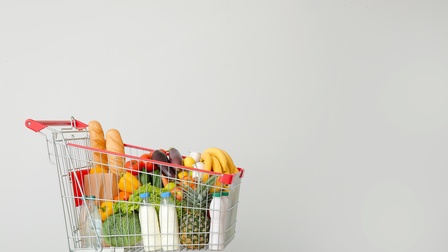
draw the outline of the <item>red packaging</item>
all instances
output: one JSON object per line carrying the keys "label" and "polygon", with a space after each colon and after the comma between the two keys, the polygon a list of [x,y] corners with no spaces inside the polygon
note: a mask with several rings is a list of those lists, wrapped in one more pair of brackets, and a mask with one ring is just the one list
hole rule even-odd
{"label": "red packaging", "polygon": [[[73,192],[75,204],[76,207],[83,204],[82,197],[82,191],[84,187],[84,175],[89,174],[89,170],[87,169],[83,169],[81,170],[77,170],[74,172],[70,172],[72,188],[73,188]],[[79,186],[77,181],[77,180],[79,181]]]}

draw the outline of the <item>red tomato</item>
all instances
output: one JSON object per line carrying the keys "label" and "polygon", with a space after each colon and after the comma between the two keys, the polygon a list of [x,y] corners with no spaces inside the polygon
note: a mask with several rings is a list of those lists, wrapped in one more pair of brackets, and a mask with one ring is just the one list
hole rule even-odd
{"label": "red tomato", "polygon": [[151,159],[152,153],[152,152],[148,153],[145,153],[140,156],[140,158],[147,159]]}
{"label": "red tomato", "polygon": [[170,191],[172,195],[174,195],[177,200],[181,201],[183,198],[183,189],[179,187],[176,187],[174,188]]}
{"label": "red tomato", "polygon": [[131,174],[136,175],[137,175],[140,170],[141,165],[140,162],[144,163],[143,161],[131,160],[130,160],[125,163],[125,168],[130,169],[128,170]]}
{"label": "red tomato", "polygon": [[[154,168],[153,163],[149,162],[145,162],[141,161],[143,162],[143,165],[142,170],[144,166],[145,169],[146,167],[147,172],[150,172],[154,170]],[[145,153],[140,156],[140,158],[145,159],[146,159],[150,160],[152,156],[152,152],[148,153]]]}

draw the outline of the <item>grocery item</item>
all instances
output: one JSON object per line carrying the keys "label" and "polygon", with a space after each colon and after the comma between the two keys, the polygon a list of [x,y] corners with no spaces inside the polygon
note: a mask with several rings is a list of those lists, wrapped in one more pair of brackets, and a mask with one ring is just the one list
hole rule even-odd
{"label": "grocery item", "polygon": [[[197,162],[192,165],[192,167],[198,170],[203,170],[204,168],[204,163],[200,161]],[[197,171],[193,171],[192,170],[191,175],[195,180],[199,180],[200,182],[201,172]],[[205,178],[204,180],[206,180],[206,178],[208,178],[209,177],[205,177],[205,172],[202,177]]]}
{"label": "grocery item", "polygon": [[[161,200],[161,193],[168,191],[164,188],[160,188],[152,185],[149,182],[148,184],[140,186],[138,190],[134,191],[129,197],[128,201],[119,201],[114,203],[114,212],[116,213],[120,212],[121,213],[130,213],[138,211],[140,205],[143,200],[139,197],[141,193],[150,192],[150,195],[148,199],[150,203],[154,206],[158,213]],[[175,203],[177,207],[176,208],[178,217],[181,216],[181,212],[182,210],[181,206],[182,202],[176,201]]]}
{"label": "grocery item", "polygon": [[140,157],[140,158],[145,160],[142,162],[146,165],[145,166],[146,171],[150,172],[154,170],[154,164],[151,162],[150,162],[146,160],[150,160],[152,155],[152,152],[147,152],[149,153],[143,153]]}
{"label": "grocery item", "polygon": [[[94,120],[93,120],[89,122],[88,127],[90,139],[90,143],[91,147],[96,148],[102,150],[106,150],[106,140],[105,138],[103,129],[101,125],[98,121]],[[95,164],[94,166],[98,165],[103,168],[106,169],[109,167],[107,165],[108,161],[107,154],[94,151],[92,155],[93,155],[93,160]]]}
{"label": "grocery item", "polygon": [[137,176],[132,175],[130,172],[123,172],[118,182],[118,189],[125,192],[132,193],[136,190],[141,186],[141,182],[138,180]]}
{"label": "grocery item", "polygon": [[160,227],[162,248],[165,251],[179,250],[179,231],[177,214],[174,201],[172,200],[170,192],[161,192],[161,200],[159,212]]}
{"label": "grocery item", "polygon": [[87,169],[80,169],[82,170],[71,171],[69,172],[70,176],[70,182],[71,180],[70,186],[72,187],[75,205],[77,207],[83,204],[83,201],[82,196],[84,192],[84,175],[89,174],[89,170]]}
{"label": "grocery item", "polygon": [[170,163],[179,165],[183,165],[183,159],[181,154],[178,149],[172,147],[167,150],[169,151],[167,151]]}
{"label": "grocery item", "polygon": [[79,221],[79,229],[81,241],[81,248],[101,248],[101,240],[100,236],[102,235],[102,222],[100,214],[95,202],[95,196],[86,196],[80,210]]}
{"label": "grocery item", "polygon": [[229,232],[228,233],[228,229],[230,225],[230,221],[229,210],[230,206],[229,197],[229,192],[227,191],[222,191],[221,196],[221,198],[225,206],[225,221],[224,230],[225,234],[224,236],[224,240],[227,241]]}
{"label": "grocery item", "polygon": [[184,191],[183,197],[185,206],[180,225],[180,233],[181,231],[180,239],[181,243],[188,249],[203,249],[208,243],[208,235],[210,224],[206,209],[208,209],[210,203],[211,197],[208,197],[210,186],[214,184],[216,180],[217,176],[210,176],[206,182],[198,185],[194,190],[191,186],[183,187]]}
{"label": "grocery item", "polygon": [[147,168],[143,168],[139,174],[137,174],[137,176],[142,185],[147,185],[145,184],[151,183],[152,179],[152,177],[150,173],[145,169]]}
{"label": "grocery item", "polygon": [[103,226],[104,239],[107,245],[116,247],[133,246],[137,244],[142,240],[140,223],[138,214],[136,213],[122,214],[124,213],[116,213],[111,215],[104,221]]}
{"label": "grocery item", "polygon": [[133,159],[134,160],[129,160],[125,162],[124,168],[125,168],[127,172],[129,172],[134,175],[138,175],[142,169],[146,166],[144,162],[142,161],[137,160]]}
{"label": "grocery item", "polygon": [[199,162],[200,161],[201,153],[197,152],[193,152],[195,151],[191,152],[190,151],[189,156],[193,158],[195,162]]}
{"label": "grocery item", "polygon": [[139,195],[142,200],[142,204],[140,205],[139,212],[139,217],[141,229],[142,239],[145,252],[146,251],[155,251],[161,249],[161,240],[159,224],[157,213],[154,206],[149,202],[150,193],[146,192]]}
{"label": "grocery item", "polygon": [[112,214],[113,214],[113,202],[111,201],[105,201],[100,205],[99,210],[99,211],[101,218],[101,220],[104,221]]}
{"label": "grocery item", "polygon": [[[171,178],[175,178],[175,172],[174,168],[171,167],[166,165],[160,164],[155,164],[154,162],[154,169],[159,169],[164,176]],[[165,152],[160,149],[156,149],[152,154],[151,159],[154,160],[163,162],[167,163],[171,163],[170,162],[167,155],[166,156]]]}
{"label": "grocery item", "polygon": [[[210,153],[208,152],[202,152],[201,155],[201,161],[203,164],[203,170],[208,171],[212,171],[212,158]],[[204,173],[202,177],[202,181],[204,182],[208,180],[209,176],[209,174],[208,173]]]}
{"label": "grocery item", "polygon": [[106,200],[113,200],[117,196],[119,192],[117,183],[118,179],[118,175],[111,173],[94,173],[92,174],[88,174],[84,175],[83,180],[84,195],[91,195],[96,197],[97,201],[96,200],[97,206],[104,202]]}
{"label": "grocery item", "polygon": [[209,211],[210,217],[210,227],[209,250],[223,250],[225,242],[225,229],[226,217],[225,213],[226,209],[226,205],[221,196],[221,192],[216,192],[212,194],[212,199],[210,205]]}
{"label": "grocery item", "polygon": [[183,161],[183,165],[187,167],[193,167],[193,166],[196,162],[194,158],[190,156],[188,156],[184,158]]}
{"label": "grocery item", "polygon": [[215,156],[211,156],[213,170],[214,172],[223,173],[227,172],[227,168],[225,171],[226,165],[227,164],[221,164],[220,160]]}
{"label": "grocery item", "polygon": [[[222,149],[215,147],[211,147],[204,150],[201,154],[201,160],[204,160],[204,167],[206,170],[210,169],[215,172],[223,173],[228,174],[233,174],[238,172],[238,170],[235,165],[232,158],[231,157],[227,152]],[[219,162],[219,166],[218,164],[215,168],[213,161],[211,157],[215,157]]]}
{"label": "grocery item", "polygon": [[117,196],[114,197],[114,200],[119,201],[128,201],[131,195],[131,193],[129,192],[124,191],[120,191]]}
{"label": "grocery item", "polygon": [[[109,129],[106,134],[106,150],[108,151],[115,152],[121,154],[125,154],[124,145],[120,132],[116,129]],[[118,155],[108,154],[107,158],[108,156],[109,171],[116,174],[120,174],[120,173],[124,172],[124,170],[125,158],[121,156]]]}

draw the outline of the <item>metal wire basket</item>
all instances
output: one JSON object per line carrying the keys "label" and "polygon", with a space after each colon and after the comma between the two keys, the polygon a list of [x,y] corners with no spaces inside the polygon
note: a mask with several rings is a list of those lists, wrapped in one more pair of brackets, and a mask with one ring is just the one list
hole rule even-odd
{"label": "metal wire basket", "polygon": [[[90,144],[88,125],[72,117],[70,120],[39,120],[27,119],[25,123],[26,127],[45,137],[50,163],[56,166],[59,180],[59,184],[69,251],[145,251],[168,250],[174,251],[191,250],[223,250],[235,238],[239,192],[244,169],[237,167],[238,171],[232,174],[224,174],[146,158],[144,155],[155,151],[154,149],[124,143],[125,154],[92,148]],[[177,226],[169,235],[177,238],[171,247],[159,247],[154,244],[143,243],[145,239],[158,234],[143,233],[139,218],[135,221],[143,202],[138,195],[143,192],[151,194],[151,204],[158,214],[161,206],[160,198],[162,193],[169,192],[175,207]],[[210,231],[210,214],[209,207],[214,192],[229,194],[228,203],[222,213],[225,217],[225,223],[218,246],[211,246],[209,237],[214,231]],[[81,209],[85,206],[84,201],[87,196],[95,196],[95,209],[87,212],[89,222],[94,226],[94,211],[99,211],[102,220],[101,227],[89,236],[81,232],[80,227]],[[92,156],[96,153],[122,158],[127,165],[118,167],[110,164],[107,160],[95,161]],[[83,240],[92,239],[97,241],[93,247],[87,248],[83,246]],[[173,176],[165,176],[160,169],[171,169]],[[129,222],[134,224],[131,229]],[[129,224],[123,228],[124,223]],[[159,215],[157,220],[161,221]],[[130,190],[120,190],[125,188]]]}

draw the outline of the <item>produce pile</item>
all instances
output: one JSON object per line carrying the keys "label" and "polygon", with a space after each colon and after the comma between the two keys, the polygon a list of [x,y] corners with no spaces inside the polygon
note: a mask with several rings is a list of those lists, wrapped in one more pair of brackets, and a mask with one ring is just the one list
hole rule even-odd
{"label": "produce pile", "polygon": [[134,246],[141,241],[141,234],[138,211],[142,201],[140,194],[146,192],[150,193],[149,202],[159,211],[162,192],[170,192],[176,205],[180,236],[180,241],[187,249],[201,249],[207,244],[210,221],[207,212],[208,207],[212,198],[211,193],[230,189],[227,184],[222,182],[220,178],[223,174],[233,175],[239,171],[228,153],[222,149],[215,147],[208,148],[201,152],[191,152],[185,157],[174,147],[166,149],[161,148],[152,150],[144,149],[134,158],[129,158],[130,154],[125,153],[125,145],[118,130],[110,128],[105,135],[100,123],[92,120],[89,124],[90,145],[93,149],[92,154],[92,166],[86,176],[106,176],[113,175],[112,179],[101,188],[88,189],[89,191],[102,192],[97,198],[102,199],[99,209],[103,224],[103,230],[104,240],[107,245],[118,247]]}

